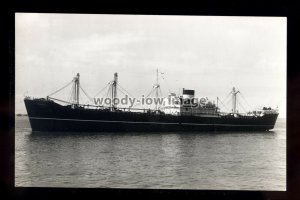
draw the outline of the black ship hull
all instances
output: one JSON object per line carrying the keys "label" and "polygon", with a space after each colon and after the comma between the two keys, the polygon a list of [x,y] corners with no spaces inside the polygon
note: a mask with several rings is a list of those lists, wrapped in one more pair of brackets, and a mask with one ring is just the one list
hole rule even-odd
{"label": "black ship hull", "polygon": [[270,114],[262,116],[243,116],[239,117],[229,116],[177,116],[153,113],[114,111],[99,109],[88,109],[80,107],[76,108],[72,108],[71,106],[63,106],[52,101],[36,99],[35,100],[27,99],[24,100],[28,115],[32,130],[32,131],[59,132],[159,132],[182,131],[267,131],[273,129],[277,118],[278,114]]}

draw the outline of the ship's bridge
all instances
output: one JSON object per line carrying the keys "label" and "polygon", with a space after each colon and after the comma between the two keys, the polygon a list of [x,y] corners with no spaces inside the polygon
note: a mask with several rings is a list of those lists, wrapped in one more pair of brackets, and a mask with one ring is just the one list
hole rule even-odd
{"label": "ship's bridge", "polygon": [[179,115],[180,113],[180,98],[174,93],[169,93],[167,98],[164,98],[163,102],[163,106],[162,110],[163,110],[165,114]]}
{"label": "ship's bridge", "polygon": [[194,99],[195,91],[193,90],[188,90],[183,88],[183,97],[182,95],[183,99],[190,99],[190,100]]}
{"label": "ship's bridge", "polygon": [[165,114],[178,115],[191,115],[195,116],[206,115],[214,116],[217,115],[217,108],[215,104],[210,101],[208,101],[204,104],[199,104],[201,103],[197,102],[194,96],[196,91],[192,90],[188,90],[183,88],[182,96],[177,95],[174,93],[169,93],[168,97],[163,100],[163,105],[162,110]]}

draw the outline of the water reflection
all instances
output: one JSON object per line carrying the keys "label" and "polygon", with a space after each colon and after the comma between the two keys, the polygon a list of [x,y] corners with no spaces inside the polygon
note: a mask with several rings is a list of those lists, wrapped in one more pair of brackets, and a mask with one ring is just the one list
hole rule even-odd
{"label": "water reflection", "polygon": [[16,130],[16,184],[22,186],[89,187],[114,187],[137,188],[214,189],[228,189],[281,190],[285,188],[285,129],[277,129],[271,132],[234,133],[226,132],[212,132],[202,133],[192,132],[186,133],[180,132],[166,133],[76,133],[31,132],[25,126]]}

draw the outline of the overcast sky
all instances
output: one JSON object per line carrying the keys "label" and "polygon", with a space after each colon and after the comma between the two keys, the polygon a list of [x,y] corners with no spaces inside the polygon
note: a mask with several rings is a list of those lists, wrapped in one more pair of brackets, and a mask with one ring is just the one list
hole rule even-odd
{"label": "overcast sky", "polygon": [[[26,113],[23,99],[25,95],[36,97],[44,97],[68,83],[79,71],[82,86],[92,97],[111,80],[114,72],[118,72],[120,85],[137,97],[145,95],[151,90],[156,78],[155,72],[156,68],[163,72],[165,79],[160,79],[162,90],[166,96],[169,89],[177,93],[179,88],[196,89],[196,97],[207,97],[213,100],[217,98],[225,98],[234,85],[240,91],[252,108],[256,109],[264,106],[279,107],[280,117],[286,117],[286,56],[287,20],[283,17],[234,17],[198,16],[108,15],[74,14],[39,14],[17,13],[15,22],[16,52],[16,113]],[[66,89],[61,95],[68,96],[70,92]]]}

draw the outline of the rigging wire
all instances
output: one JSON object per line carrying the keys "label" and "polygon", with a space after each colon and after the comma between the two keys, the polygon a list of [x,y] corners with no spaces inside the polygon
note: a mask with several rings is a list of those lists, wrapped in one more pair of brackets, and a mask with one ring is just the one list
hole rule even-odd
{"label": "rigging wire", "polygon": [[152,87],[150,91],[146,97],[144,98],[147,98],[151,95],[154,90],[154,87]]}
{"label": "rigging wire", "polygon": [[92,99],[85,91],[81,86],[80,84],[80,88],[89,100],[92,101]]}
{"label": "rigging wire", "polygon": [[110,92],[112,87],[111,88],[111,84],[106,95],[107,98]]}
{"label": "rigging wire", "polygon": [[132,96],[132,95],[127,93],[124,89],[120,89],[122,88],[117,84],[119,87],[117,88],[119,92],[120,92],[126,96],[127,95]]}
{"label": "rigging wire", "polygon": [[125,92],[120,89],[119,90],[122,94],[126,95],[126,92]]}
{"label": "rigging wire", "polygon": [[117,86],[118,86],[128,94],[133,97],[135,96],[131,95],[131,93],[130,93],[125,89],[118,83],[117,82]]}
{"label": "rigging wire", "polygon": [[51,96],[66,88],[67,87],[72,83],[73,83],[73,80],[66,85],[60,89],[48,95],[49,96]]}
{"label": "rigging wire", "polygon": [[163,96],[161,88],[159,88],[160,96],[161,98]]}
{"label": "rigging wire", "polygon": [[[144,99],[148,98],[152,93],[154,89],[154,87],[152,87],[150,91],[146,97],[144,97]],[[141,102],[139,102],[137,103],[131,107],[135,107],[141,104]]]}
{"label": "rigging wire", "polygon": [[[160,89],[159,87],[160,97],[164,96],[162,94],[162,92],[161,87]],[[158,105],[158,109],[160,109],[161,105]],[[158,103],[162,102],[159,100],[160,101],[156,103]]]}
{"label": "rigging wire", "polygon": [[223,104],[227,105],[231,103],[232,103],[232,99],[229,99]]}
{"label": "rigging wire", "polygon": [[74,89],[74,84],[73,84],[70,92],[68,100],[69,100],[70,103],[72,100]]}
{"label": "rigging wire", "polygon": [[240,94],[243,99],[249,107],[252,111],[253,110],[252,106],[248,103],[246,99],[242,94],[240,91]]}
{"label": "rigging wire", "polygon": [[[126,96],[127,94],[127,93],[119,88],[118,87],[119,91],[120,92]],[[135,100],[133,103],[136,104]],[[133,108],[135,105],[132,105]],[[140,101],[139,104],[141,103]],[[130,97],[129,96],[129,98],[130,98]],[[134,98],[134,97],[133,96],[133,98]]]}
{"label": "rigging wire", "polygon": [[83,102],[84,102],[81,95],[79,95],[79,102],[82,102],[81,104],[85,104]]}
{"label": "rigging wire", "polygon": [[231,92],[230,91],[224,100],[225,103],[226,101],[226,105],[230,99],[227,98],[231,96]]}
{"label": "rigging wire", "polygon": [[238,100],[237,102],[238,104],[242,109],[246,114],[247,112],[247,111]]}
{"label": "rigging wire", "polygon": [[169,92],[170,94],[171,92],[169,85],[164,76],[161,75],[161,77],[166,84],[167,88]]}
{"label": "rigging wire", "polygon": [[103,91],[105,91],[103,90],[107,88],[106,87],[110,85],[111,82],[110,82],[106,84],[104,88],[102,88],[99,92],[98,91],[96,95],[93,96],[96,97]]}
{"label": "rigging wire", "polygon": [[226,110],[230,112],[230,109],[227,108],[223,102],[219,99],[219,103],[220,101],[221,103]]}

